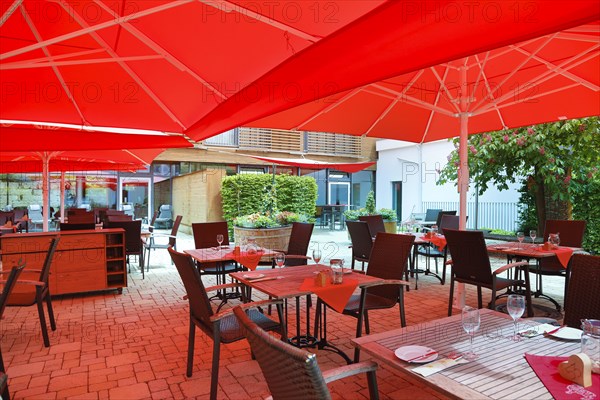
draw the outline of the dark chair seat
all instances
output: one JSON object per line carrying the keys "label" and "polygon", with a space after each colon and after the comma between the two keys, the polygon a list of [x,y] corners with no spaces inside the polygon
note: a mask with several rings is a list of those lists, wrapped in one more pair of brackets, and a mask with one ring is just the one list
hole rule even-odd
{"label": "dark chair seat", "polygon": [[[244,334],[237,318],[232,313],[223,318],[220,323],[221,335],[221,341],[224,343],[230,343],[235,342],[244,338]],[[256,309],[250,309],[246,311],[249,317],[263,330],[268,331],[278,330],[280,328],[280,324]]]}
{"label": "dark chair seat", "polygon": [[[397,301],[388,298],[366,293],[364,308],[369,309],[382,309],[389,308],[395,305]],[[359,293],[351,296],[346,305],[343,313],[349,315],[354,315],[359,312],[360,308],[361,297]]]}
{"label": "dark chair seat", "polygon": [[8,306],[31,306],[36,304],[36,291],[29,291],[27,292],[22,292],[12,293],[6,304]]}

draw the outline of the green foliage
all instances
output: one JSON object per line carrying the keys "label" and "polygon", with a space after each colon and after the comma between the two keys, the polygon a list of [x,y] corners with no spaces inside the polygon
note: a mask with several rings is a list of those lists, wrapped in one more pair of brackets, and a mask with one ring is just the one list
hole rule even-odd
{"label": "green foliage", "polygon": [[[534,195],[529,190],[525,182],[519,191],[520,194],[518,206],[518,230],[527,233],[531,230],[538,230],[538,221]],[[541,231],[539,235],[544,234]]]}
{"label": "green foliage", "polygon": [[365,205],[366,212],[370,215],[374,214],[376,210],[376,207],[374,193],[375,192],[371,191],[367,194]]}
{"label": "green foliage", "polygon": [[376,214],[382,215],[383,220],[386,221],[396,221],[397,219],[397,215],[396,211],[392,209],[382,208],[378,210],[377,209]]}
{"label": "green foliage", "polygon": [[280,210],[301,214],[297,216],[289,215],[290,224],[295,219],[303,222],[314,215],[317,196],[317,184],[313,177],[302,177],[287,175],[277,175],[274,187],[272,183],[273,179],[272,175],[259,175],[241,174],[223,178],[221,191],[223,215],[224,219],[232,226],[234,218],[244,216],[250,218],[244,222],[249,223],[254,217],[250,214],[257,214],[268,219],[259,218],[256,223],[265,225],[276,224],[275,218]]}
{"label": "green foliage", "polygon": [[[598,117],[563,121],[516,129],[473,135],[468,139],[469,166],[472,182],[476,183],[482,195],[491,185],[501,190],[508,189],[508,183],[523,182],[527,188],[522,194],[521,200],[525,207],[520,208],[519,229],[532,228],[536,221],[531,212],[543,226],[546,219],[545,209],[536,209],[536,200],[546,204],[548,200],[564,202],[573,206],[573,218],[580,218],[588,220],[586,234],[586,249],[597,251],[600,247],[600,236],[596,207],[600,202],[600,195],[595,186],[598,181],[598,167],[600,163],[600,124]],[[449,162],[440,173],[440,184],[456,180],[459,165],[458,146],[458,139],[454,139],[456,149],[448,157]],[[544,200],[536,199],[543,194]]]}
{"label": "green foliage", "polygon": [[268,213],[255,213],[234,218],[233,225],[248,228],[271,228],[290,224],[294,222],[307,222],[308,218],[304,215],[300,215],[296,213],[284,211],[274,214]]}

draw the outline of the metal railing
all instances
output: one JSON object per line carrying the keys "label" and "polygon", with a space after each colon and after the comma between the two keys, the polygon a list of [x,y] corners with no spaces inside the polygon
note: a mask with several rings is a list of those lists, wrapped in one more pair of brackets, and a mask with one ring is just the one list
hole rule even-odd
{"label": "metal railing", "polygon": [[[493,229],[498,229],[515,232],[518,228],[518,203],[514,202],[478,202],[477,221],[476,218],[476,202],[467,202],[467,216],[468,214],[467,228],[472,229],[480,229],[484,228]],[[455,210],[459,210],[459,202],[423,202],[423,211],[430,209]]]}

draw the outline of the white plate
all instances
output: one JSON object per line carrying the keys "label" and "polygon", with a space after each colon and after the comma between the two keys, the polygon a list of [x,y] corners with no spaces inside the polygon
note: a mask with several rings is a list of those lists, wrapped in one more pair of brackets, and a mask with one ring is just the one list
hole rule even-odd
{"label": "white plate", "polygon": [[[429,347],[414,345],[404,346],[396,349],[395,354],[398,358],[404,361],[410,360],[421,355],[424,355],[433,351],[435,351]],[[409,362],[418,363],[427,363],[436,360],[438,356],[437,352],[429,356],[421,358]]]}
{"label": "white plate", "polygon": [[568,340],[580,340],[581,338],[582,332],[581,330],[569,327],[565,327],[550,335],[551,336],[561,339]]}
{"label": "white plate", "polygon": [[495,246],[494,249],[497,250],[508,250],[509,248],[510,247],[502,246]]}
{"label": "white plate", "polygon": [[251,280],[254,279],[259,279],[264,277],[266,275],[262,274],[244,274],[243,277],[245,279]]}

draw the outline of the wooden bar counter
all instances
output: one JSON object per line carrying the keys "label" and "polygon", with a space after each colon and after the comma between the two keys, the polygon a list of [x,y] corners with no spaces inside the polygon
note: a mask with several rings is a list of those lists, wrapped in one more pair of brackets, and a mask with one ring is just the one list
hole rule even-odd
{"label": "wooden bar counter", "polygon": [[[51,295],[65,294],[115,289],[122,294],[122,288],[127,286],[127,276],[124,235],[124,229],[79,230],[58,232],[42,232],[22,234],[11,234],[3,235],[0,242],[2,266],[2,270],[8,270],[22,258],[26,263],[25,269],[41,269],[44,261],[51,238],[59,235],[60,239],[50,270],[50,291]],[[16,287],[15,292],[20,288]]]}

